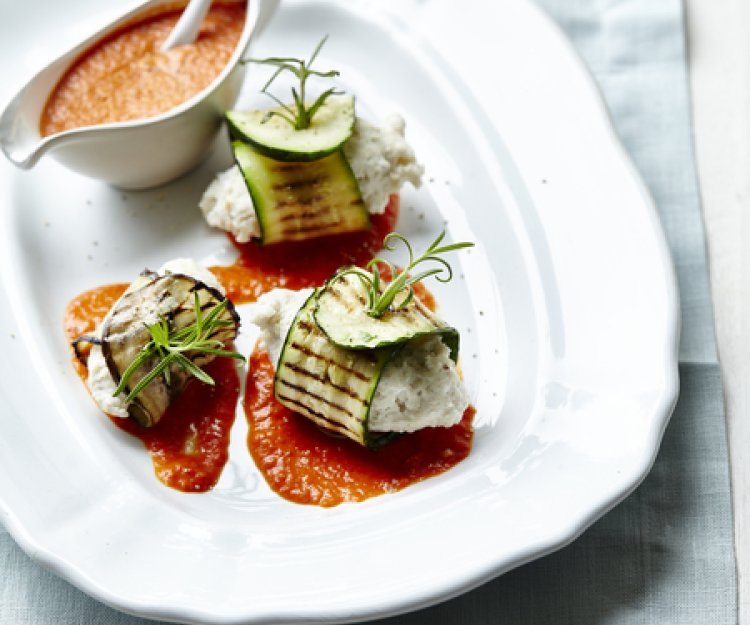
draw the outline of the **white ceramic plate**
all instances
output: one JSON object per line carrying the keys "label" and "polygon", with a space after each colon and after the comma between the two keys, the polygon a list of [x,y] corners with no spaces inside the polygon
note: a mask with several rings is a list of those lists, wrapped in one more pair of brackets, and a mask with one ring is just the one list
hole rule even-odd
{"label": "white ceramic plate", "polygon": [[[244,446],[245,418],[239,417],[233,433],[231,460],[214,492],[190,496],[166,489],[154,478],[147,453],[97,412],[71,367],[61,328],[64,305],[77,292],[99,284],[124,280],[171,257],[189,255],[204,261],[230,261],[231,249],[223,236],[204,227],[195,206],[201,190],[227,159],[223,146],[194,174],[158,191],[126,194],[68,172],[49,160],[28,174],[0,165],[2,302],[0,309],[0,519],[27,553],[94,597],[120,609],[147,617],[209,623],[334,622],[371,618],[419,608],[459,594],[515,566],[563,546],[631,491],[650,468],[676,396],[677,297],[671,264],[651,200],[615,138],[591,80],[561,35],[525,0],[490,3],[472,0],[286,2],[252,52],[306,55],[324,32],[332,35],[320,63],[337,67],[366,115],[400,110],[408,121],[408,136],[428,169],[424,188],[404,193],[400,229],[423,244],[447,221],[452,238],[476,238],[478,248],[462,255],[459,280],[435,290],[445,316],[463,331],[463,369],[478,414],[475,445],[470,457],[452,471],[392,495],[330,509],[293,505],[273,495],[258,476]],[[104,21],[94,0],[53,4],[34,0],[3,7],[3,76],[9,90],[47,59]],[[246,92],[249,101],[263,78],[256,73]]]}

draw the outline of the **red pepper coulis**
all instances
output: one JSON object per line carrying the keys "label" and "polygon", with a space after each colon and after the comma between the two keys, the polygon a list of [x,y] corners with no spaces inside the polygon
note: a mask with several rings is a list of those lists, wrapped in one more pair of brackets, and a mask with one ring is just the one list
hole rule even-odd
{"label": "red pepper coulis", "polygon": [[314,240],[288,243],[279,243],[267,246],[260,245],[254,241],[243,243],[233,242],[240,255],[235,265],[211,268],[227,290],[227,295],[235,304],[255,301],[260,295],[275,288],[299,289],[320,286],[340,267],[349,264],[364,265],[382,249],[383,238],[395,228],[399,210],[398,195],[392,195],[384,214],[371,215],[371,228],[367,231],[319,238]]}
{"label": "red pepper coulis", "polygon": [[298,503],[330,507],[346,502],[357,502],[379,495],[396,491],[452,468],[468,455],[472,442],[474,408],[469,406],[458,424],[449,428],[426,428],[400,437],[377,450],[369,450],[346,438],[333,436],[318,428],[313,422],[281,405],[273,396],[274,370],[265,350],[256,350],[250,357],[244,404],[249,424],[248,444],[253,459],[273,491],[288,500]]}
{"label": "red pepper coulis", "polygon": [[[246,392],[243,405],[249,425],[248,448],[264,478],[275,492],[290,501],[327,507],[346,502],[354,502],[397,490],[450,469],[467,456],[472,445],[474,408],[468,408],[459,424],[450,428],[429,428],[400,437],[377,451],[368,450],[349,440],[333,436],[317,428],[312,422],[280,405],[273,396],[273,369],[264,350],[256,350],[250,357]],[[234,360],[218,358],[205,368],[216,381],[215,388],[192,380],[156,426],[145,429],[130,419],[110,418],[117,426],[140,439],[151,454],[156,476],[166,485],[185,492],[207,491],[216,484],[228,457],[229,433],[234,419],[239,386]],[[340,265],[365,265],[382,247],[383,237],[394,229],[399,213],[398,196],[392,195],[385,213],[373,216],[370,231],[323,238],[307,242],[266,246],[233,242],[240,254],[236,264],[211,268],[235,305],[255,301],[260,295],[276,287],[296,289],[321,285]],[[65,331],[69,341],[95,329],[128,285],[108,285],[83,293],[70,302],[65,313]],[[420,284],[416,285],[417,296],[430,308],[436,307],[433,296]],[[74,364],[81,378],[86,379],[87,368],[74,358]]]}

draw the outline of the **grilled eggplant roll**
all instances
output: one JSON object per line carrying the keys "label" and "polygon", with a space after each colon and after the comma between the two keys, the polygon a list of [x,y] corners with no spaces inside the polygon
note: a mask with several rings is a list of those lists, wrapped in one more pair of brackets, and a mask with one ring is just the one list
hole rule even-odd
{"label": "grilled eggplant roll", "polygon": [[[144,320],[151,323],[160,318],[166,319],[172,329],[178,331],[196,323],[195,300],[196,294],[202,315],[207,316],[212,308],[220,304],[225,299],[220,292],[186,275],[171,274],[157,277],[140,288],[123,296],[112,310],[102,328],[101,348],[108,369],[114,381],[119,384],[124,373],[152,338]],[[159,421],[173,399],[182,392],[190,377],[189,372],[173,364],[169,369],[169,376],[160,375],[144,388],[128,405],[128,414],[145,427],[150,427]],[[226,306],[219,316],[222,322],[208,338],[226,344],[235,338],[240,319],[233,307]],[[156,355],[133,372],[123,391],[125,395],[152,370],[157,361]],[[184,354],[199,368],[214,359],[211,355],[198,351]]]}
{"label": "grilled eggplant roll", "polygon": [[[184,389],[191,374],[183,367],[174,363],[149,383],[128,403],[124,399],[164,356],[156,353],[131,371],[128,371],[153,338],[148,326],[160,322],[164,322],[172,334],[196,324],[198,313],[205,320],[217,306],[221,306],[209,334],[203,338],[225,346],[235,338],[239,327],[239,318],[232,304],[224,296],[219,286],[209,273],[206,279],[212,286],[192,275],[167,272],[161,274],[146,271],[135,281],[109,311],[96,336],[79,339],[94,344],[88,359],[89,387],[95,400],[105,412],[123,417],[128,415],[145,427],[150,427],[159,422],[170,404]],[[183,352],[194,365],[201,368],[216,356],[201,350]],[[113,393],[127,372],[127,382],[115,398]]]}
{"label": "grilled eggplant roll", "polygon": [[[356,319],[341,302],[359,301],[362,288],[356,276],[350,275],[313,292],[306,300],[290,324],[284,308],[299,299],[296,293],[279,289],[262,297],[250,313],[251,320],[261,327],[267,345],[286,335],[277,360],[274,390],[277,400],[290,409],[307,417],[323,428],[345,436],[368,448],[378,448],[400,433],[430,427],[453,425],[459,421],[468,404],[467,394],[456,371],[459,338],[456,330],[444,324],[415,298],[404,311],[387,315],[364,329],[359,328]],[[334,342],[320,324],[321,317],[326,320],[326,329],[338,338]],[[332,284],[340,295],[330,297]],[[273,357],[276,347],[272,345],[269,350]],[[366,346],[359,340],[366,336]]]}

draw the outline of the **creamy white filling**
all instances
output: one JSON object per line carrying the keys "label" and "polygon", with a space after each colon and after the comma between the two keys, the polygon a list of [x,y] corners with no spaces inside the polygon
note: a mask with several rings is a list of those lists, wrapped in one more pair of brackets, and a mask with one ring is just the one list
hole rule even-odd
{"label": "creamy white filling", "polygon": [[[407,181],[418,188],[425,168],[416,161],[414,152],[405,139],[405,122],[398,114],[392,114],[385,117],[382,125],[378,126],[359,118],[356,120],[352,137],[344,144],[344,153],[356,178],[368,212],[378,214],[384,212],[391,194],[397,193]],[[246,242],[260,235],[260,230],[252,201],[239,168],[235,166],[218,174],[203,194],[199,205],[208,224],[231,233],[238,242]]]}
{"label": "creamy white filling", "polygon": [[[107,366],[100,346],[92,345],[87,363],[88,373],[87,382],[91,395],[101,410],[110,415],[126,419],[129,415],[126,402],[123,395],[113,396],[117,386]],[[160,276],[172,273],[188,275],[225,294],[225,289],[210,271],[193,260],[185,258],[179,258],[166,262],[157,272]],[[126,293],[133,291],[141,286],[151,278],[139,277],[127,288]],[[96,330],[95,335],[100,336],[104,321]],[[150,319],[143,322],[152,323],[157,319]]]}
{"label": "creamy white filling", "polygon": [[[369,426],[372,431],[393,432],[411,432],[427,427],[449,427],[459,422],[469,402],[467,393],[450,356],[450,351],[438,336],[428,336],[412,341],[401,350],[386,367],[374,395],[369,417]],[[260,328],[261,335],[272,362],[276,366],[289,329],[297,312],[311,294],[313,289],[295,291],[284,289],[274,289],[260,297],[253,305],[246,307],[243,318]]]}
{"label": "creamy white filling", "polygon": [[117,386],[112,377],[107,365],[100,346],[93,344],[87,361],[88,373],[87,383],[92,397],[102,411],[109,415],[124,418],[129,416],[126,403],[123,395],[113,396]]}
{"label": "creamy white filling", "polygon": [[222,295],[226,295],[225,289],[213,273],[206,267],[189,258],[178,258],[165,262],[157,271],[158,275],[177,274],[182,274],[193,278],[219,291]]}
{"label": "creamy white filling", "polygon": [[420,187],[424,167],[416,161],[414,152],[405,139],[405,120],[399,115],[394,113],[385,117],[382,125],[378,126],[363,119],[357,119],[352,137],[344,144],[343,151],[355,175],[365,204],[372,215],[384,212],[391,194],[397,193],[407,181],[415,187]]}
{"label": "creamy white filling", "polygon": [[241,172],[236,165],[218,174],[205,191],[200,201],[199,205],[208,224],[212,226],[233,234],[238,242],[243,243],[260,236],[260,229],[253,203]]}
{"label": "creamy white filling", "polygon": [[427,427],[449,427],[459,422],[468,404],[468,395],[451,359],[449,349],[437,335],[413,339],[385,367],[373,398],[368,424],[370,430],[382,432],[411,432]]}
{"label": "creamy white filling", "polygon": [[289,329],[298,311],[313,292],[313,289],[303,289],[298,291],[280,288],[276,288],[262,295],[252,304],[243,308],[243,320],[253,324],[260,328],[261,336],[271,361],[276,368]]}

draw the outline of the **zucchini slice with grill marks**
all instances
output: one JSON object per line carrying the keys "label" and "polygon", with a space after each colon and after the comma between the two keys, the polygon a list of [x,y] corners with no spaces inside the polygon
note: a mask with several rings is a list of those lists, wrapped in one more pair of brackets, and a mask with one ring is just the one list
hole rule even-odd
{"label": "zucchini slice with grill marks", "polygon": [[[225,299],[219,291],[190,276],[182,274],[168,274],[147,280],[145,284],[124,294],[109,314],[102,327],[101,346],[103,356],[113,380],[118,384],[126,370],[152,338],[145,323],[153,323],[160,317],[166,319],[173,328],[178,330],[195,323],[195,294],[197,294],[202,313],[206,314]],[[128,405],[128,413],[142,426],[151,427],[159,421],[174,398],[183,391],[190,377],[188,373],[177,366],[169,369],[169,380],[160,375],[144,388]],[[229,301],[218,318],[227,323],[219,325],[209,338],[218,340],[225,344],[235,339],[239,325],[239,317]],[[133,372],[124,391],[126,395],[156,365],[156,356]],[[212,360],[214,356],[202,352],[192,354],[188,352],[184,354],[200,367]]]}
{"label": "zucchini slice with grill marks", "polygon": [[369,273],[359,267],[344,267],[329,279],[318,295],[313,313],[316,323],[332,342],[342,348],[361,350],[372,349],[404,343],[419,336],[438,333],[451,351],[451,359],[455,362],[458,356],[460,336],[457,330],[445,324],[415,297],[403,310],[387,311],[380,317],[372,317],[367,314],[367,285],[357,274],[368,277]]}
{"label": "zucchini slice with grill marks", "polygon": [[304,163],[276,161],[260,154],[250,146],[239,141],[233,141],[232,146],[236,161],[242,173],[253,201],[261,232],[261,243],[268,244],[284,241],[296,241],[369,229],[369,214],[364,203],[355,177],[343,153],[339,150],[318,160]]}
{"label": "zucchini slice with grill marks", "polygon": [[[384,371],[409,341],[425,335],[439,335],[451,351],[451,360],[457,360],[459,336],[456,330],[444,325],[416,299],[402,314],[394,313],[374,326],[368,321],[370,329],[360,332],[356,327],[361,318],[356,309],[364,310],[359,289],[361,282],[356,275],[347,274],[334,284],[347,293],[343,297],[325,295],[330,283],[312,294],[298,312],[290,327],[277,364],[274,391],[277,400],[292,410],[309,418],[321,427],[344,435],[369,448],[378,448],[398,434],[391,432],[376,432],[369,429],[368,420],[374,397]],[[336,332],[337,336],[342,335],[348,345],[344,347],[332,340],[315,319],[321,312],[331,326],[343,325],[352,331]],[[373,339],[367,336],[371,330]],[[355,348],[351,346],[353,335]],[[358,343],[363,336],[366,340]]]}
{"label": "zucchini slice with grill marks", "polygon": [[274,386],[275,395],[278,401],[290,409],[307,417],[324,429],[344,435],[358,443],[371,448],[377,448],[392,438],[394,434],[370,432],[366,426],[372,399],[384,368],[398,350],[399,346],[377,350],[359,351],[342,349],[331,343],[315,322],[312,314],[317,293],[313,293],[301,308],[290,327],[277,365]]}
{"label": "zucchini slice with grill marks", "polygon": [[257,152],[279,161],[310,161],[315,160],[339,150],[352,134],[355,121],[355,111],[354,98],[350,96],[334,96],[326,99],[324,103],[315,113],[307,129],[296,129],[286,120],[273,112],[284,112],[279,109],[246,111],[228,111],[226,116],[232,136],[250,144]]}

